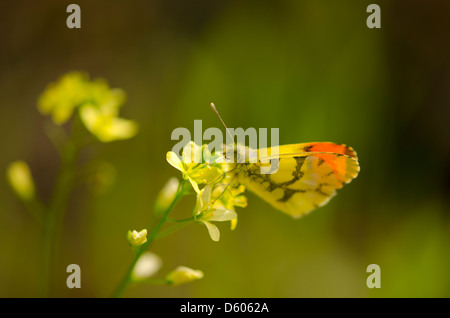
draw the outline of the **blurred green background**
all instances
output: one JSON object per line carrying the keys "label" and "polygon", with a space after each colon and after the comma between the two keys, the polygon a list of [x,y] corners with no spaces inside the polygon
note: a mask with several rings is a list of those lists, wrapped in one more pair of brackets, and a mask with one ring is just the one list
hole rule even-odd
{"label": "blurred green background", "polygon": [[[124,294],[129,297],[450,297],[450,18],[449,1],[376,1],[381,7],[382,29],[368,29],[366,8],[372,1],[137,1],[75,1],[81,8],[81,29],[66,28],[66,6],[74,1],[17,1],[0,3],[0,168],[5,170],[9,163],[20,158],[29,162],[41,199],[49,200],[59,164],[58,155],[44,134],[43,125],[50,120],[36,110],[36,100],[47,84],[69,70],[86,70],[92,78],[103,77],[114,87],[124,88],[129,98],[121,114],[140,123],[140,132],[134,139],[95,146],[84,157],[108,159],[118,170],[115,187],[104,196],[93,196],[83,187],[73,192],[63,232],[58,291],[61,297],[109,297],[133,257],[125,236],[128,229],[141,229],[148,223],[156,194],[170,177],[180,175],[165,160],[165,154],[176,142],[169,139],[175,127],[193,128],[194,119],[202,119],[204,128],[222,126],[208,104],[214,102],[229,127],[280,127],[280,144],[313,141],[331,141],[353,145],[360,159],[361,174],[326,206],[297,221],[277,211],[250,193],[248,208],[239,209],[239,225],[232,233],[228,224],[219,224],[222,234],[220,243],[211,242],[205,227],[196,223],[154,244],[152,251],[164,259],[161,276],[180,264],[205,271],[205,279],[178,287],[134,286]],[[42,232],[10,190],[4,177],[0,182],[0,297],[33,297],[38,294],[39,266]],[[67,264],[81,265],[82,289],[70,290],[65,285]],[[381,266],[381,289],[366,288],[366,267],[373,263]],[[195,200],[187,197],[177,208],[178,215],[188,215]]]}

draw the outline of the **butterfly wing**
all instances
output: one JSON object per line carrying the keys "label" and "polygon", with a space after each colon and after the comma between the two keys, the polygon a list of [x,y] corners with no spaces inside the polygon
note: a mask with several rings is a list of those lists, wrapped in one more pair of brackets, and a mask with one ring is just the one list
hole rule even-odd
{"label": "butterfly wing", "polygon": [[[308,143],[280,146],[278,150],[278,155],[274,155],[273,148],[259,149],[260,159],[257,163],[249,163],[242,165],[238,165],[237,174],[240,182],[244,184],[252,191],[276,208],[294,217],[299,217],[325,204],[336,194],[336,190],[342,188],[344,184],[348,183],[357,176],[359,169],[356,153],[351,147],[327,142]],[[278,171],[272,174],[261,174],[261,167],[266,159],[279,158]]]}

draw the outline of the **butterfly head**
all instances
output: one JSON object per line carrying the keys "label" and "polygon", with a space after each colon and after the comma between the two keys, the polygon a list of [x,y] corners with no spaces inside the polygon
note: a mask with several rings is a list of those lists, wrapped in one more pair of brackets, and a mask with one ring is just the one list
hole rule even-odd
{"label": "butterfly head", "polygon": [[256,150],[241,144],[229,144],[224,146],[224,151],[223,151],[226,163],[238,163],[240,164],[253,163],[257,162],[257,152]]}

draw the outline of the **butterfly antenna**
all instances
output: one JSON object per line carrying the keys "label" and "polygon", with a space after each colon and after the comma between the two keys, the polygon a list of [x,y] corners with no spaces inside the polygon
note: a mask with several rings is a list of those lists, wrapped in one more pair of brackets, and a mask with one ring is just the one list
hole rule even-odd
{"label": "butterfly antenna", "polygon": [[229,136],[234,143],[234,138],[231,133],[222,119],[215,106],[214,103],[211,103],[210,105],[213,110],[216,114],[222,123],[226,130]]}
{"label": "butterfly antenna", "polygon": [[232,184],[236,177],[233,177],[228,184],[227,183],[224,189],[216,199],[210,204],[212,205],[224,194],[228,187]]}
{"label": "butterfly antenna", "polygon": [[226,175],[227,173],[232,172],[236,170],[236,168],[235,168],[233,169],[232,169],[222,173],[222,174],[217,177],[219,178],[217,178],[213,181],[209,183],[207,183],[207,185],[211,185],[219,181],[222,177]]}

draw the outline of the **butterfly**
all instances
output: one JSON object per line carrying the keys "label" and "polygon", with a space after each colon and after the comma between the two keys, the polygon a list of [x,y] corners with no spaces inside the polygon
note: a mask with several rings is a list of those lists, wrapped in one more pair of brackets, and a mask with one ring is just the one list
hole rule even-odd
{"label": "butterfly", "polygon": [[[350,147],[343,144],[338,144],[330,142],[313,142],[278,146],[278,154],[272,155],[274,149],[268,148],[253,150],[247,147],[236,147],[234,151],[237,158],[236,163],[232,163],[230,171],[238,183],[245,185],[248,189],[279,210],[297,218],[315,209],[324,205],[335,195],[337,190],[357,177],[360,169],[356,152]],[[278,170],[271,174],[265,174],[260,171],[263,166],[267,166],[267,161],[278,160]],[[251,152],[256,152],[255,160],[248,159]]]}

